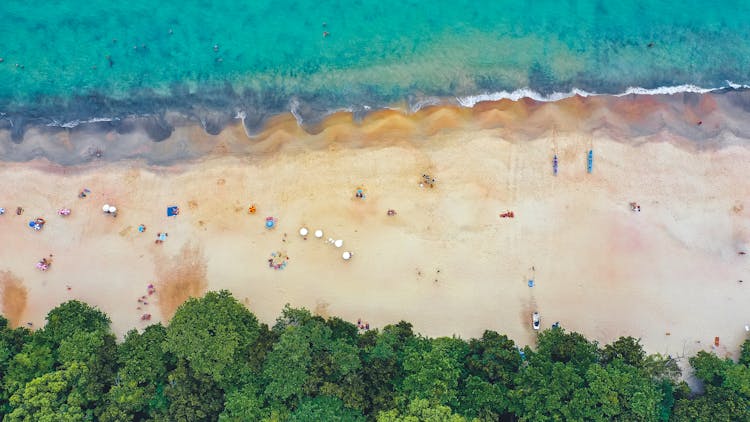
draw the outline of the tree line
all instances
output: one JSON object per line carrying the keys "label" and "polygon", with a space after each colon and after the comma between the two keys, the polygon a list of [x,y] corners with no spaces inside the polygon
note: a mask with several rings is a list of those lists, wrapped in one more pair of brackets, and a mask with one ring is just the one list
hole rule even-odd
{"label": "tree line", "polygon": [[691,393],[674,358],[644,352],[637,338],[623,337],[602,347],[577,333],[555,328],[540,332],[536,348],[518,347],[511,338],[488,330],[480,338],[467,340],[453,337],[427,338],[415,333],[408,321],[367,331],[339,318],[322,318],[307,311],[286,306],[272,327],[262,323],[226,290],[191,299],[181,305],[167,327],[157,324],[129,332],[120,344],[110,329],[110,318],[101,311],[75,299],[50,310],[44,329],[9,328],[6,319],[0,319],[0,417],[4,421],[373,421],[384,422],[465,421],[750,421],[750,340],[744,341],[738,363],[703,351],[688,359],[698,380],[703,384],[702,393]]}

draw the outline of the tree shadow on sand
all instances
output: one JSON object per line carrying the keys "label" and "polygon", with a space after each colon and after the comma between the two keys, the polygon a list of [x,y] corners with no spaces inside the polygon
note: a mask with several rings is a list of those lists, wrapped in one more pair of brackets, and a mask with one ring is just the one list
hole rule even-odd
{"label": "tree shadow on sand", "polygon": [[164,320],[168,321],[174,314],[177,308],[190,297],[200,297],[207,289],[207,267],[205,258],[200,247],[189,244],[185,244],[178,255],[170,258],[164,257],[158,260],[156,272],[158,278],[156,283],[158,295],[158,305]]}

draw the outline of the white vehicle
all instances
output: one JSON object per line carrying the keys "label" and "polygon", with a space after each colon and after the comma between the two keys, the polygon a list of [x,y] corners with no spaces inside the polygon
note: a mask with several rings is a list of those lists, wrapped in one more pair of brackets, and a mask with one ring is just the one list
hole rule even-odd
{"label": "white vehicle", "polygon": [[532,326],[534,330],[539,330],[540,328],[540,317],[538,312],[534,312],[532,315]]}

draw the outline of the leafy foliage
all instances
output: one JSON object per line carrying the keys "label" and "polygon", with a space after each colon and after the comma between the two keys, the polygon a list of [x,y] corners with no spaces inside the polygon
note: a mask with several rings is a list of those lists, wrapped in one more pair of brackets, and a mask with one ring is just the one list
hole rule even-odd
{"label": "leafy foliage", "polygon": [[308,398],[302,401],[298,409],[290,415],[289,422],[325,421],[336,422],[364,422],[365,418],[358,412],[352,409],[346,408],[341,400],[328,396],[319,396],[314,398]]}
{"label": "leafy foliage", "polygon": [[92,332],[109,332],[111,321],[108,316],[101,311],[85,303],[75,300],[71,300],[60,305],[49,312],[46,318],[47,322],[43,332],[44,336],[54,345],[59,345],[62,340],[70,337],[75,333],[79,331]]}
{"label": "leafy foliage", "polygon": [[180,360],[175,370],[170,373],[168,377],[169,383],[164,391],[169,403],[167,411],[167,419],[175,421],[212,421],[217,419],[223,408],[224,402],[224,394],[215,381],[209,376],[197,373],[185,361]]}
{"label": "leafy foliage", "polygon": [[379,413],[377,417],[377,422],[466,422],[466,418],[460,415],[454,414],[449,406],[431,404],[429,400],[423,399],[416,399],[410,403],[407,409],[403,414],[396,410],[384,411]]}
{"label": "leafy foliage", "polygon": [[602,351],[602,357],[604,362],[611,362],[616,359],[620,359],[630,366],[641,367],[646,356],[645,352],[640,344],[640,339],[636,339],[632,337],[621,337],[611,344],[605,346]]}
{"label": "leafy foliage", "polygon": [[163,351],[163,343],[166,338],[166,329],[160,324],[147,327],[142,334],[132,329],[126,336],[124,341],[118,349],[117,360],[119,367],[117,374],[117,380],[107,394],[104,412],[99,419],[103,421],[138,420],[166,411],[167,404],[164,395],[164,388],[167,381],[167,372],[174,367],[174,360],[173,356]]}
{"label": "leafy foliage", "polygon": [[186,360],[197,373],[210,376],[214,381],[229,385],[249,369],[247,363],[252,344],[259,338],[259,327],[256,317],[246,308],[232,297],[228,291],[208,292],[203,298],[191,298],[179,307],[168,327],[164,350]]}
{"label": "leafy foliage", "polygon": [[224,422],[237,422],[261,420],[265,413],[262,400],[257,393],[256,387],[252,384],[245,384],[242,389],[232,391],[226,394],[226,399],[223,412],[219,416],[219,421]]}
{"label": "leafy foliage", "polygon": [[301,327],[289,326],[276,343],[272,351],[268,354],[263,371],[263,377],[265,385],[265,396],[269,401],[289,405],[293,405],[302,398],[304,386],[308,380],[309,374],[308,370],[312,361],[310,344],[307,335]]}
{"label": "leafy foliage", "polygon": [[94,398],[86,394],[86,386],[89,370],[83,363],[73,362],[62,369],[45,374],[28,382],[25,386],[10,397],[10,404],[14,409],[4,420],[9,422],[18,421],[35,421],[44,422],[67,421],[81,421],[89,419],[92,411],[89,405]]}
{"label": "leafy foliage", "polygon": [[700,351],[688,361],[706,392],[694,395],[680,378],[680,369],[672,356],[647,355],[636,337],[623,337],[602,347],[577,333],[556,329],[539,332],[537,347],[520,349],[506,336],[490,331],[470,341],[447,337],[431,339],[416,335],[408,321],[362,332],[354,325],[337,317],[326,319],[287,305],[272,328],[258,322],[255,316],[224,290],[184,302],[168,326],[153,325],[140,332],[131,330],[118,345],[109,327],[109,318],[99,310],[77,301],[66,302],[48,313],[48,324],[38,332],[8,328],[6,320],[0,317],[0,418],[5,421],[226,421],[352,421],[411,422],[611,420],[644,421],[750,421],[750,339],[741,346],[739,362]]}
{"label": "leafy foliage", "polygon": [[431,404],[447,404],[456,403],[458,382],[461,372],[461,362],[451,355],[450,343],[440,342],[436,340],[428,350],[412,350],[406,355],[403,366],[406,374],[403,384],[403,391],[408,399],[426,399]]}

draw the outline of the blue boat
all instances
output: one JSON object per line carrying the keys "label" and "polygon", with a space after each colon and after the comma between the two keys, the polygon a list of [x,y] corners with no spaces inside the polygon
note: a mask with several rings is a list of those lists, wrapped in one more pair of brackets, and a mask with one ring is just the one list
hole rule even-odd
{"label": "blue boat", "polygon": [[588,173],[592,173],[593,169],[593,150],[589,150],[588,152],[587,165],[587,169]]}
{"label": "blue boat", "polygon": [[555,154],[553,158],[553,174],[556,175],[558,174],[558,156]]}

